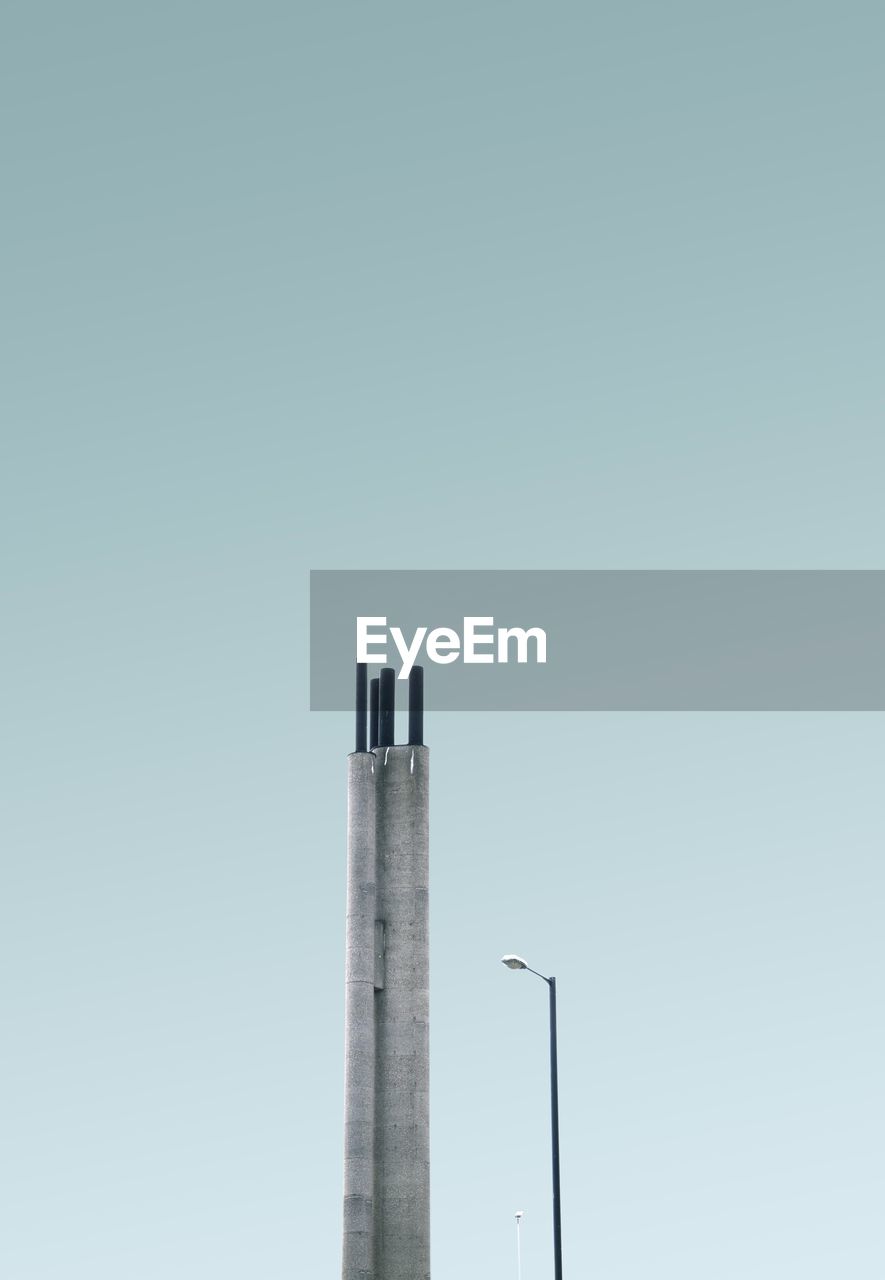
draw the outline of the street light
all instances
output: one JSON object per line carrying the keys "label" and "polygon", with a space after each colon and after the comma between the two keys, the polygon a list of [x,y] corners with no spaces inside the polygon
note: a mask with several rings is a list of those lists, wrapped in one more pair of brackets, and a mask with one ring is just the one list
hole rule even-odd
{"label": "street light", "polygon": [[558,1086],[556,1003],[556,984],[555,977],[544,975],[531,968],[524,959],[515,955],[505,955],[502,959],[503,965],[514,970],[527,970],[548,984],[550,1021],[550,1057],[553,1209],[554,1265],[554,1280],[562,1280],[561,1216],[560,1205],[560,1166],[559,1143]]}

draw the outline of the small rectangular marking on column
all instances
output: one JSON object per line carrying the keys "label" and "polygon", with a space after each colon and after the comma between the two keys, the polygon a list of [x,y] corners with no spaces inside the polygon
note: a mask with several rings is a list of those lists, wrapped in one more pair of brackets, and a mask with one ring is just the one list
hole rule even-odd
{"label": "small rectangular marking on column", "polygon": [[374,972],[374,990],[384,990],[385,969],[384,958],[385,943],[384,924],[383,920],[375,920]]}

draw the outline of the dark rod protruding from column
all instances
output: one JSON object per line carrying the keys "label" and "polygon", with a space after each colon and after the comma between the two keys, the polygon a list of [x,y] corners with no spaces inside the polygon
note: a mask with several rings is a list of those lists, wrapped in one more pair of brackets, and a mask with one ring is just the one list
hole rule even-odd
{"label": "dark rod protruding from column", "polygon": [[382,668],[380,673],[379,696],[379,747],[394,746],[395,728],[395,672],[393,668]]}
{"label": "dark rod protruding from column", "polygon": [[355,752],[365,752],[367,748],[367,664],[358,662],[356,666],[355,731]]}
{"label": "dark rod protruding from column", "polygon": [[409,724],[408,741],[409,745],[423,745],[423,738],[424,672],[422,667],[414,666],[409,674]]}
{"label": "dark rod protruding from column", "polygon": [[369,686],[369,749],[374,750],[379,744],[379,678],[371,678]]}

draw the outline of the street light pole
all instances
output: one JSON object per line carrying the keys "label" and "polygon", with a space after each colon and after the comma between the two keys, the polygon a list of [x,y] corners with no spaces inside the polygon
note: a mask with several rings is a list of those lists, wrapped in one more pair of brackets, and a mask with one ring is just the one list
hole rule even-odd
{"label": "street light pole", "polygon": [[527,970],[542,979],[548,985],[549,999],[551,1106],[552,1183],[553,1195],[554,1280],[562,1280],[561,1204],[560,1189],[559,1109],[558,1100],[558,1070],[556,992],[556,979],[534,970],[520,957],[508,954],[501,959],[508,968]]}
{"label": "street light pole", "polygon": [[556,982],[554,976],[547,979],[549,994],[550,1028],[551,1119],[552,1153],[553,1216],[555,1280],[562,1280],[561,1210],[560,1203],[560,1162],[559,1139],[558,1072],[557,1046],[556,995]]}

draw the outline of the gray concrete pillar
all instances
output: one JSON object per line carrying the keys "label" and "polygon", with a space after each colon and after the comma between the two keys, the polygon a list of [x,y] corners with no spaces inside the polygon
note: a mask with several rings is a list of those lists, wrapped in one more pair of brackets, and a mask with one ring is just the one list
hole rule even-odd
{"label": "gray concrete pillar", "polygon": [[375,774],[379,764],[370,752],[356,752],[348,757],[347,857],[347,906],[345,974],[345,1097],[344,1208],[342,1263],[342,1280],[377,1280],[374,1264],[375,1062],[376,803]]}
{"label": "gray concrete pillar", "polygon": [[383,984],[375,997],[375,1280],[430,1280],[429,1133],[429,752],[425,746],[402,745],[376,748],[376,804],[377,914],[383,925]]}

